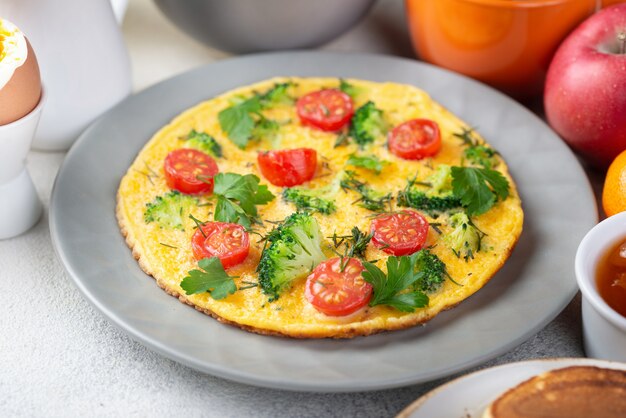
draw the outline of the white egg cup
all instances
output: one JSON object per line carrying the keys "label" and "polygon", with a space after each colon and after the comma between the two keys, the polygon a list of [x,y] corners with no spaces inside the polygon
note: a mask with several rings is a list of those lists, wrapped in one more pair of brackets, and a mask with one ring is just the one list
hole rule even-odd
{"label": "white egg cup", "polygon": [[610,248],[620,242],[626,241],[626,212],[621,212],[604,220],[589,231],[581,242],[576,253],[575,270],[577,281],[582,294],[582,307],[583,339],[585,352],[588,357],[617,361],[626,362],[626,318],[621,315],[610,307],[599,294],[596,282],[596,270],[599,262]]}
{"label": "white egg cup", "polygon": [[45,100],[44,91],[38,104],[30,113],[14,122],[0,126],[0,239],[5,239],[17,236],[29,230],[40,218],[42,211],[42,204],[38,196],[31,178],[26,168],[26,158],[31,146]]}

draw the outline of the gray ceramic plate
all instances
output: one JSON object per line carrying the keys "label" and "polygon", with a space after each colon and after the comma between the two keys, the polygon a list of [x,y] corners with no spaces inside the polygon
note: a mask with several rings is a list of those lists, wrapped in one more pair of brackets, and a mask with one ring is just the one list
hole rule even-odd
{"label": "gray ceramic plate", "polygon": [[[252,55],[219,62],[165,81],[125,100],[93,124],[72,147],[57,177],[51,201],[50,220],[52,236],[58,255],[83,295],[110,320],[146,346],[170,358],[207,373],[250,384],[293,390],[330,391],[355,391],[388,388],[435,379],[474,366],[507,351],[526,340],[553,319],[577,292],[572,263],[578,242],[597,220],[595,201],[584,172],[571,152],[540,119],[512,100],[483,85],[447,71],[409,60],[381,56],[307,52]],[[476,128],[503,154],[518,184],[526,216],[524,232],[509,262],[485,288],[450,312],[443,313],[424,327],[343,341],[320,340],[304,341],[256,335],[222,324],[177,301],[157,287],[152,279],[141,272],[118,230],[115,215],[115,196],[119,181],[145,142],[159,129],[184,109],[232,88],[279,75],[353,77],[382,82],[391,81],[417,85]]]}

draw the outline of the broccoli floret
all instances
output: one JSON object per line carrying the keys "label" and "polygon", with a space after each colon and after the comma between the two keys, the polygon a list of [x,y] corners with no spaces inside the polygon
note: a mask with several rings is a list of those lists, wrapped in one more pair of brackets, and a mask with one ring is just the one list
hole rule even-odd
{"label": "broccoli floret", "polygon": [[313,212],[317,212],[328,215],[336,211],[336,207],[334,201],[328,198],[328,193],[322,189],[310,189],[303,187],[295,187],[291,188],[286,188],[283,192],[283,198],[285,201],[293,203],[299,211]]}
{"label": "broccoli floret", "polygon": [[497,151],[482,143],[480,139],[474,135],[474,129],[462,127],[460,132],[453,133],[453,136],[459,138],[467,148],[464,151],[464,158],[474,165],[482,166],[483,168],[492,169],[498,164],[498,159],[495,157],[498,155]]}
{"label": "broccoli floret", "polygon": [[398,193],[398,205],[402,207],[409,207],[426,212],[432,216],[452,209],[456,209],[462,206],[461,200],[453,195],[449,194],[442,196],[434,196],[430,195],[426,192],[418,190],[414,188],[407,188],[399,192]]}
{"label": "broccoli floret", "polygon": [[216,158],[220,158],[223,156],[222,149],[219,143],[211,136],[203,132],[197,132],[196,130],[192,130],[186,137],[187,140],[184,145],[188,148],[193,148],[199,150]]}
{"label": "broccoli floret", "polygon": [[440,164],[432,174],[428,177],[427,181],[430,185],[430,191],[431,195],[440,195],[450,193],[452,190],[452,181],[451,166],[444,164]]}
{"label": "broccoli floret", "polygon": [[292,83],[288,82],[284,83],[275,84],[274,87],[261,96],[261,101],[265,107],[270,106],[281,104],[292,104],[295,100],[288,94],[288,90]]}
{"label": "broccoli floret", "polygon": [[294,204],[299,211],[312,212],[318,212],[327,215],[336,212],[335,197],[340,188],[340,183],[343,173],[339,173],[331,183],[323,187],[314,189],[303,187],[298,187],[286,188],[283,192],[283,199]]}
{"label": "broccoli floret", "polygon": [[144,219],[146,223],[156,222],[162,228],[168,228],[184,230],[183,221],[187,216],[191,208],[197,204],[197,199],[188,195],[183,194],[176,190],[172,190],[164,195],[156,197],[153,201],[146,204],[146,209],[144,213]]}
{"label": "broccoli floret", "polygon": [[[259,140],[266,140],[270,142],[274,145],[278,145],[280,127],[279,123],[273,120],[263,117],[257,121],[252,131],[251,138]],[[273,147],[278,149],[278,146]]]}
{"label": "broccoli floret", "polygon": [[496,151],[489,147],[484,145],[476,145],[467,147],[464,151],[464,157],[473,164],[480,166],[487,169],[493,169],[497,165],[498,161],[496,157],[497,153]]}
{"label": "broccoli floret", "polygon": [[276,300],[282,290],[286,288],[292,281],[305,277],[314,267],[326,258],[321,249],[322,235],[318,224],[314,217],[306,213],[296,212],[286,218],[284,222],[268,235],[266,246],[263,250],[258,268],[260,286],[264,293],[270,297],[270,301]]}
{"label": "broccoli floret", "polygon": [[414,271],[421,272],[423,273],[422,277],[415,283],[416,287],[420,290],[429,293],[437,291],[441,286],[448,275],[445,263],[439,259],[439,257],[431,252],[427,249],[423,249],[411,255],[414,268]]}
{"label": "broccoli floret", "polygon": [[356,110],[351,120],[350,135],[361,149],[366,145],[374,142],[376,138],[385,135],[387,129],[387,125],[384,119],[382,110],[378,109],[372,101],[368,101],[368,102]]}
{"label": "broccoli floret", "polygon": [[462,258],[466,261],[474,258],[474,254],[481,250],[482,240],[486,234],[479,230],[471,221],[465,212],[459,212],[450,216],[450,225],[454,228],[451,232],[444,236],[444,241],[451,249],[457,257]]}
{"label": "broccoli floret", "polygon": [[451,167],[443,164],[438,166],[435,172],[429,177],[424,185],[428,185],[431,187],[425,190],[416,188],[416,178],[409,179],[406,188],[398,192],[398,206],[411,207],[426,212],[432,216],[437,216],[439,213],[462,207],[461,199],[455,196],[452,191],[451,178]]}

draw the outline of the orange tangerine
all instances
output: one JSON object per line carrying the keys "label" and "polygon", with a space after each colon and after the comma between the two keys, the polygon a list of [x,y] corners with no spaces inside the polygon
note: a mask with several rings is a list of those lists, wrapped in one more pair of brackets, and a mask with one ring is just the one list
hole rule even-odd
{"label": "orange tangerine", "polygon": [[603,188],[602,197],[602,203],[604,211],[607,216],[611,216],[618,213],[626,210],[626,150],[620,153],[612,162],[607,172]]}

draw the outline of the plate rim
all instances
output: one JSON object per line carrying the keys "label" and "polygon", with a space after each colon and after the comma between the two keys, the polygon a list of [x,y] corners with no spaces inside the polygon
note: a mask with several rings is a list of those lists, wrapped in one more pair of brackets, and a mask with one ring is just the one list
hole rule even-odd
{"label": "plate rim", "polygon": [[[54,249],[62,264],[83,297],[107,318],[112,324],[134,340],[166,357],[195,369],[212,375],[247,384],[278,389],[294,391],[345,392],[378,390],[399,387],[428,381],[462,371],[494,358],[517,346],[535,334],[552,321],[573,298],[578,291],[575,283],[564,297],[562,305],[544,318],[533,328],[502,345],[484,354],[429,374],[423,374],[418,378],[411,376],[372,381],[345,383],[330,383],[321,387],[319,383],[292,382],[279,377],[260,377],[253,373],[242,372],[217,365],[211,365],[173,349],[144,332],[126,323],[123,318],[100,301],[94,293],[89,291],[69,261],[60,244],[61,240],[57,216],[59,179],[81,144],[87,141],[93,131],[119,106],[131,99],[157,90],[164,84],[177,82],[221,63],[239,61],[246,61],[264,57],[304,54],[318,56],[343,56],[362,57],[368,59],[382,59],[401,62],[411,65],[428,67],[439,72],[447,73],[487,89],[516,105],[517,111],[524,112],[548,130],[547,124],[531,111],[507,96],[477,81],[447,70],[417,60],[380,54],[324,51],[290,51],[253,54],[230,58],[198,67],[166,79],[133,94],[95,120],[80,136],[67,154],[59,170],[53,186],[50,202],[49,217],[50,231]],[[585,172],[579,164],[578,168],[586,180],[585,187],[590,196],[594,194]],[[595,213],[598,218],[597,204],[594,199]],[[179,109],[178,114],[186,109]],[[258,338],[268,338],[262,335]]]}

